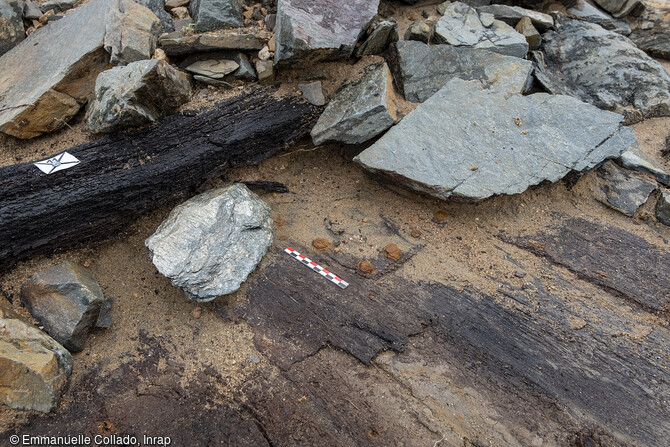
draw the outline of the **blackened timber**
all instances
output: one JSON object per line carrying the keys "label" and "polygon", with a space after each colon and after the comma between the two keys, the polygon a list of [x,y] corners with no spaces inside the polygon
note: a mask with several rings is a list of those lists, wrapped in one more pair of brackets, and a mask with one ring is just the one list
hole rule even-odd
{"label": "blackened timber", "polygon": [[148,128],[115,135],[67,149],[82,162],[75,167],[48,175],[44,174],[30,162],[0,168],[0,270],[5,270],[21,259],[109,237],[143,214],[191,195],[213,174],[221,174],[230,168],[255,163],[280,152],[290,143],[307,135],[317,118],[318,110],[299,97],[274,98],[270,90],[256,89],[217,103],[212,109],[198,113],[190,112],[171,116]]}

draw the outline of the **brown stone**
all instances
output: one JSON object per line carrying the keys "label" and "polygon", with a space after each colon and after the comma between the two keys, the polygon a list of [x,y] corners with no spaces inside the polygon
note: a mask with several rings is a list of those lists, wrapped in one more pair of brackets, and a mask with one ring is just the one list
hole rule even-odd
{"label": "brown stone", "polygon": [[165,7],[168,9],[172,9],[180,7],[184,7],[189,4],[189,0],[167,0],[165,3]]}
{"label": "brown stone", "polygon": [[416,229],[412,229],[410,235],[414,238],[420,238],[422,234],[420,230]]}
{"label": "brown stone", "polygon": [[321,250],[326,249],[330,247],[330,245],[329,241],[323,238],[315,238],[312,243],[313,247],[319,250]]}
{"label": "brown stone", "polygon": [[401,257],[401,251],[397,245],[395,244],[389,244],[384,248],[384,252],[383,255],[388,258],[394,260],[399,260]]}
{"label": "brown stone", "polygon": [[359,261],[356,265],[357,270],[362,273],[366,275],[368,275],[374,273],[375,269],[374,265],[371,263],[367,261]]}
{"label": "brown stone", "polygon": [[435,213],[433,217],[434,222],[442,224],[443,223],[445,223],[448,218],[448,214],[444,211],[440,210],[436,212]]}

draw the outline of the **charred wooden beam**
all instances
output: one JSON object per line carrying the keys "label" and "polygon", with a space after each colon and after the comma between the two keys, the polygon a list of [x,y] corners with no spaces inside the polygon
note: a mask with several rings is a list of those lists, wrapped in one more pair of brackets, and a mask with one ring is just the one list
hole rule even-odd
{"label": "charred wooden beam", "polygon": [[220,174],[229,168],[256,163],[281,151],[290,143],[307,135],[317,118],[319,110],[298,97],[275,98],[269,90],[255,89],[218,103],[212,109],[201,112],[190,111],[169,117],[148,128],[115,135],[67,150],[82,162],[76,167],[46,175],[29,162],[0,168],[0,270],[5,270],[21,259],[109,237],[143,214],[190,195],[213,174]]}

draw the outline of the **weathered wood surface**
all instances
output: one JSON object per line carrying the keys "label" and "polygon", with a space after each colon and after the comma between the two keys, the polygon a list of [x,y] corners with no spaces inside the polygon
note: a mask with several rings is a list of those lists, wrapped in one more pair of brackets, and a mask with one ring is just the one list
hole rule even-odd
{"label": "weathered wood surface", "polygon": [[638,304],[651,311],[668,314],[670,310],[670,276],[667,271],[670,264],[670,251],[663,250],[649,243],[640,237],[614,226],[597,224],[580,218],[559,219],[559,223],[545,233],[532,236],[513,238],[504,236],[500,238],[548,259],[552,262],[565,267],[583,279],[598,285],[608,291]]}
{"label": "weathered wood surface", "polygon": [[[255,278],[248,291],[249,303],[241,313],[254,329],[256,346],[290,376],[295,375],[294,368],[328,346],[340,349],[367,364],[386,349],[403,353],[412,336],[428,336],[432,342],[418,348],[424,352],[422,365],[446,362],[459,365],[462,374],[480,376],[478,381],[496,385],[488,390],[492,405],[503,414],[516,410],[519,422],[540,420],[558,409],[560,423],[566,439],[592,424],[613,437],[617,444],[636,443],[661,447],[670,437],[670,388],[668,384],[670,377],[670,334],[666,327],[650,327],[645,337],[624,336],[641,324],[629,315],[620,315],[615,308],[596,309],[597,318],[586,321],[577,331],[572,322],[585,316],[543,286],[537,278],[528,278],[529,287],[499,296],[489,296],[474,290],[458,290],[442,284],[406,281],[394,276],[374,283],[333,260],[338,255],[325,257],[302,247],[294,247],[318,263],[336,272],[352,285],[345,290],[324,282],[314,273],[288,256],[277,252],[274,262]],[[636,245],[621,245],[631,251],[628,260],[642,266],[646,252],[637,250],[642,242],[635,239]],[[557,279],[561,286],[580,294],[586,293],[570,282]],[[635,238],[620,229],[621,244],[628,244]],[[646,286],[655,290],[662,286],[662,277],[644,278],[658,283]],[[532,410],[519,411],[520,400],[531,400]],[[390,372],[409,382],[413,375],[395,371]],[[270,416],[262,414],[271,426],[279,423]],[[432,387],[439,381],[436,373]],[[309,388],[305,382],[299,389]]]}
{"label": "weathered wood surface", "polygon": [[290,143],[308,134],[316,119],[318,110],[299,97],[274,98],[270,92],[257,89],[216,104],[211,110],[179,114],[169,117],[150,127],[113,136],[71,148],[67,151],[82,161],[78,166],[48,175],[42,173],[30,162],[0,168],[0,271],[20,260],[33,255],[69,248],[84,242],[102,239],[114,234],[142,214],[190,195],[212,176],[222,174],[228,168],[254,163],[280,152]]}

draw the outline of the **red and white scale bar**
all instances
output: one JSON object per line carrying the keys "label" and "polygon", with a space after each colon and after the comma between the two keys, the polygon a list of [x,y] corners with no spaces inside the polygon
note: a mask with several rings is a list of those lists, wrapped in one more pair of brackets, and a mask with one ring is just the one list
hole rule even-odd
{"label": "red and white scale bar", "polygon": [[343,280],[333,273],[325,269],[311,260],[288,246],[284,251],[311,269],[323,276],[330,281],[342,288],[346,288],[349,284]]}

